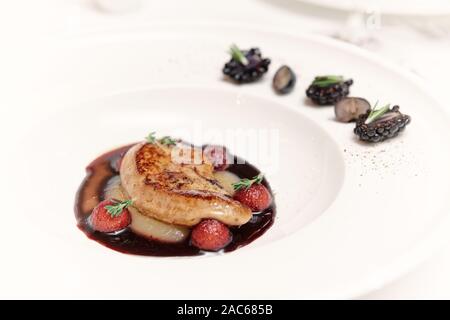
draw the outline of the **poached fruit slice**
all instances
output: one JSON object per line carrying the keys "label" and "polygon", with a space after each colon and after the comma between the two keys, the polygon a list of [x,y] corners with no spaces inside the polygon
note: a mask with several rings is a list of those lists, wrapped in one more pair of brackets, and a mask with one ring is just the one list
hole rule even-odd
{"label": "poached fruit slice", "polygon": [[[128,227],[135,233],[146,238],[152,239],[168,243],[176,243],[185,241],[188,237],[190,233],[189,228],[181,226],[164,223],[148,216],[141,214],[137,209],[129,205],[128,210],[131,216],[131,223]],[[127,197],[121,185],[119,176],[116,176],[109,181],[105,191],[105,197],[120,200],[125,200]]]}
{"label": "poached fruit slice", "polygon": [[216,179],[221,186],[231,195],[233,195],[235,191],[233,185],[234,184],[240,181],[240,178],[235,174],[231,172],[227,171],[215,171],[214,174],[215,179]]}

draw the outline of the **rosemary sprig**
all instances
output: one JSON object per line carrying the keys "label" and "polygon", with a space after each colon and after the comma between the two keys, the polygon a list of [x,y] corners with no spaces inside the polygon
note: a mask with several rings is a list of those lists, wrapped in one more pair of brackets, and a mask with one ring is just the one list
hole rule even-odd
{"label": "rosemary sprig", "polygon": [[343,76],[329,75],[325,75],[323,76],[319,76],[315,77],[314,81],[313,81],[312,85],[315,85],[319,87],[325,87],[343,82],[344,80]]}
{"label": "rosemary sprig", "polygon": [[264,176],[263,174],[259,174],[251,179],[247,179],[247,178],[242,179],[238,182],[232,184],[235,191],[245,188],[245,189],[249,189],[253,184],[260,184],[262,181]]}
{"label": "rosemary sprig", "polygon": [[163,145],[169,146],[172,145],[176,145],[177,143],[178,142],[174,139],[173,139],[169,136],[165,136],[158,141]]}
{"label": "rosemary sprig", "polygon": [[114,205],[109,205],[105,206],[105,208],[107,211],[113,218],[119,216],[123,211],[126,208],[132,204],[132,200],[124,200],[126,201],[119,202]]}
{"label": "rosemary sprig", "polygon": [[367,124],[369,124],[380,118],[382,116],[387,112],[390,110],[390,104],[388,104],[380,108],[377,108],[378,102],[377,100],[377,102],[371,110],[365,122]]}
{"label": "rosemary sprig", "polygon": [[151,132],[146,138],[147,143],[152,144],[154,144],[156,141],[155,132]]}
{"label": "rosemary sprig", "polygon": [[240,49],[234,44],[233,43],[230,47],[230,48],[229,52],[233,59],[238,62],[245,66],[249,63],[248,60]]}

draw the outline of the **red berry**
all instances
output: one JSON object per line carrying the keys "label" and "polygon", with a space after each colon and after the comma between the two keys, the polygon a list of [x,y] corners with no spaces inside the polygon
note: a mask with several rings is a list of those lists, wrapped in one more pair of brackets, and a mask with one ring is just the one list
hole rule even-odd
{"label": "red berry", "polygon": [[124,208],[122,210],[119,214],[113,215],[107,210],[106,206],[114,206],[121,202],[110,200],[104,200],[97,205],[92,212],[91,216],[89,218],[89,222],[91,226],[94,230],[107,233],[116,231],[121,230],[127,227],[131,222],[131,217],[128,209]]}
{"label": "red berry", "polygon": [[228,154],[227,150],[224,146],[212,145],[206,145],[208,146],[204,147],[203,153],[204,157],[210,161],[213,165],[215,170],[220,171],[225,170],[232,161],[229,154]]}
{"label": "red berry", "polygon": [[272,197],[269,191],[264,185],[260,184],[254,184],[247,188],[243,188],[236,191],[234,195],[234,199],[249,207],[252,211],[257,212],[264,210],[269,207],[272,201]]}
{"label": "red berry", "polygon": [[194,227],[191,234],[191,244],[200,249],[210,251],[217,251],[223,248],[229,244],[232,239],[232,235],[228,227],[222,223],[216,220],[212,219],[204,220]]}

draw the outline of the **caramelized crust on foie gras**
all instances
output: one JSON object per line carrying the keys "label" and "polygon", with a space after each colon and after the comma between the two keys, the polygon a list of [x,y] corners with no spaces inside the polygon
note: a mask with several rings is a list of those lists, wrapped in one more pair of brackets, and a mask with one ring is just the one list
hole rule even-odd
{"label": "caramelized crust on foie gras", "polygon": [[[202,158],[201,152],[193,152],[187,155],[188,160],[198,160],[193,163],[189,161],[183,162],[178,159],[183,159],[182,154],[187,149],[174,146],[167,146],[155,141],[155,143],[141,143],[134,146],[126,153],[122,161],[120,172],[122,186],[133,201],[133,205],[143,214],[168,223],[187,226],[194,226],[204,219],[211,218],[216,219],[230,226],[242,225],[248,222],[252,216],[251,209],[232,199],[230,193],[224,189],[214,177],[214,169],[212,164]],[[178,155],[175,160],[173,155]]]}

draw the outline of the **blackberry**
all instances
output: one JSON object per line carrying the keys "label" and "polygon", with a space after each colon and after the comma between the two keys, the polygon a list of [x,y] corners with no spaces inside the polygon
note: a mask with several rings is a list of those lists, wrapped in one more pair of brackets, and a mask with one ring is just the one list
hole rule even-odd
{"label": "blackberry", "polygon": [[315,79],[306,91],[307,97],[311,99],[315,103],[319,105],[332,105],[336,103],[340,100],[345,97],[350,93],[349,88],[353,83],[353,79],[344,80],[343,76],[319,76],[315,78]]}
{"label": "blackberry", "polygon": [[409,124],[411,120],[410,116],[403,114],[399,111],[399,106],[395,106],[390,110],[389,105],[377,110],[371,109],[364,114],[359,116],[354,132],[361,140],[368,142],[380,142],[397,136]]}
{"label": "blackberry", "polygon": [[259,80],[268,70],[271,61],[267,58],[262,58],[261,51],[257,48],[253,48],[241,51],[236,45],[232,45],[230,51],[232,57],[229,62],[226,63],[223,68],[222,73],[237,83],[250,83]]}

